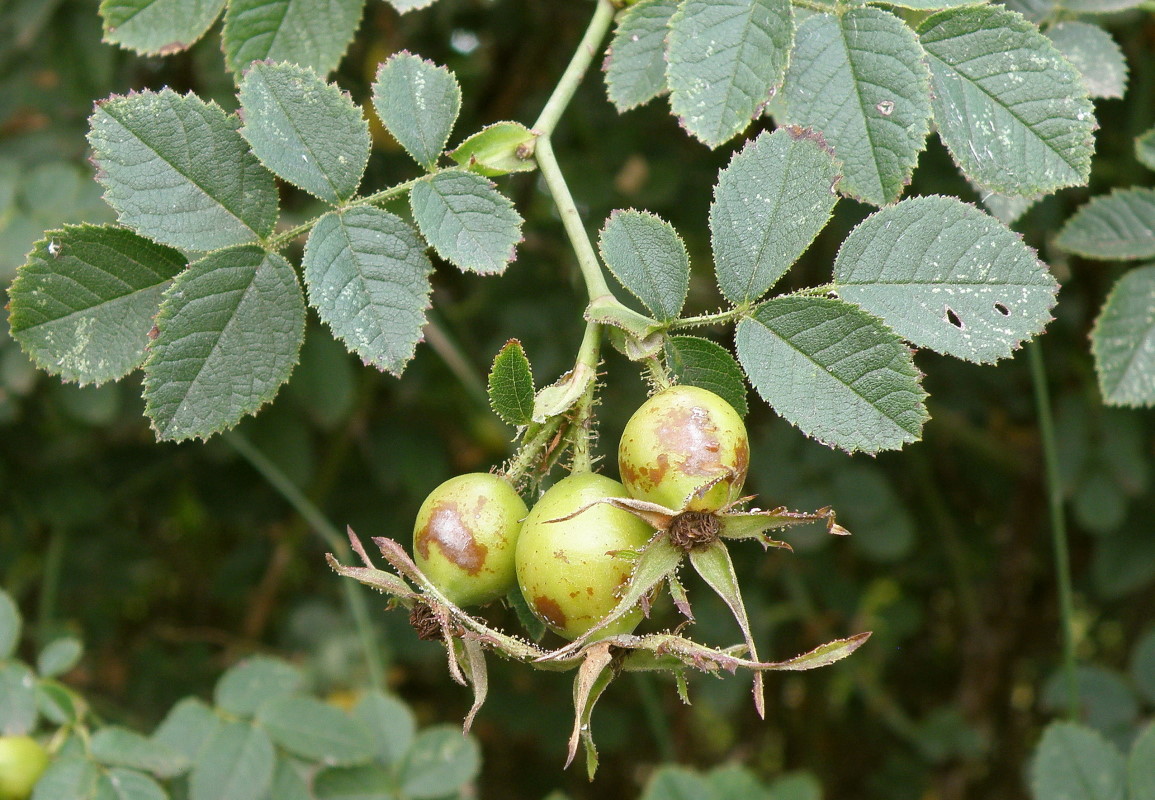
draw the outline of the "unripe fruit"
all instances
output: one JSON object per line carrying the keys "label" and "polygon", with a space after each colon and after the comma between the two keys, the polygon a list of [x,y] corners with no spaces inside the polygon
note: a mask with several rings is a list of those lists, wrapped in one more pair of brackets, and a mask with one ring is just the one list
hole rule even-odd
{"label": "unripe fruit", "polygon": [[[632,569],[632,561],[610,554],[615,551],[641,548],[654,533],[647,524],[626,512],[603,503],[593,505],[573,518],[557,522],[548,521],[567,516],[590,504],[607,497],[627,497],[625,486],[609,478],[593,473],[576,473],[560,481],[548,490],[534,506],[522,527],[517,546],[517,579],[523,595],[533,613],[560,636],[573,640],[604,619],[617,604],[619,589],[628,579]],[[606,628],[603,635],[631,632],[642,617],[636,609]]]}
{"label": "unripe fruit", "polygon": [[486,473],[470,473],[450,479],[433,490],[423,503],[417,515],[414,530],[414,557],[419,569],[458,607],[486,603],[508,594],[516,584],[514,559],[517,536],[528,509],[511,485],[501,477]]}
{"label": "unripe fruit", "polygon": [[652,502],[680,511],[691,495],[714,481],[719,481],[700,497],[691,500],[685,510],[714,512],[740,497],[749,465],[749,441],[742,418],[726,400],[699,387],[679,385],[669,388],[649,398],[628,420],[619,444],[619,468],[622,479],[631,497]]}
{"label": "unripe fruit", "polygon": [[48,766],[49,758],[47,750],[35,740],[27,736],[0,736],[0,800],[27,800],[40,777]]}

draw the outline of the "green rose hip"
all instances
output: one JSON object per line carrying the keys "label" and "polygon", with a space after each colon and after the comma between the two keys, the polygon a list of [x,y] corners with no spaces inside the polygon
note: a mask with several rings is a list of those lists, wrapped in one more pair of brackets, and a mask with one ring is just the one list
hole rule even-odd
{"label": "green rose hip", "polygon": [[514,558],[517,536],[528,509],[513,487],[501,477],[486,473],[470,473],[450,479],[433,490],[423,503],[416,517],[413,544],[415,561],[420,569],[449,600],[459,606],[483,604],[506,595],[516,584]]}
{"label": "green rose hip", "polygon": [[[749,441],[742,418],[727,401],[707,390],[691,386],[674,386],[649,398],[629,419],[621,437],[618,456],[620,475],[631,497],[652,502],[677,510],[714,512],[740,497],[748,469],[749,459]],[[712,486],[699,497],[692,496],[713,482]]]}
{"label": "green rose hip", "polygon": [[[613,553],[642,547],[654,533],[648,525],[628,513],[596,501],[608,497],[627,497],[625,486],[611,479],[594,473],[576,473],[558,482],[543,495],[530,512],[519,534],[516,557],[518,582],[523,595],[533,613],[559,635],[572,640],[584,633],[604,618],[617,605],[619,590],[631,575],[632,562]],[[635,610],[606,628],[604,636],[630,632],[641,619],[641,610]],[[549,522],[573,514],[586,506],[591,506],[570,519]]]}

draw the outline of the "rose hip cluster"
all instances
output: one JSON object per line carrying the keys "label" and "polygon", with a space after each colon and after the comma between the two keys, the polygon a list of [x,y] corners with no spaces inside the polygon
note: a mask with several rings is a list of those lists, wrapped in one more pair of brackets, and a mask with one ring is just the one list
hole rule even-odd
{"label": "rose hip cluster", "polygon": [[[478,472],[455,477],[436,488],[423,503],[416,518],[413,546],[416,565],[455,606],[481,605],[504,596],[517,585],[534,615],[557,634],[572,640],[582,636],[613,612],[630,577],[635,555],[652,539],[659,524],[605,500],[621,498],[677,512],[665,525],[673,541],[686,551],[717,538],[718,524],[714,515],[739,499],[748,469],[749,446],[742,418],[724,399],[702,388],[676,385],[651,397],[629,419],[620,442],[617,459],[622,482],[591,472],[576,472],[554,484],[529,510],[512,486],[500,476]],[[643,616],[638,607],[598,630],[599,637],[632,632]]]}

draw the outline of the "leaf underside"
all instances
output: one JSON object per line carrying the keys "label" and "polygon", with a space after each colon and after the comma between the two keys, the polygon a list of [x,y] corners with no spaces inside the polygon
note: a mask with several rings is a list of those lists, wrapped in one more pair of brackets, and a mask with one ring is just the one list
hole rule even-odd
{"label": "leaf underside", "polygon": [[684,243],[670,224],[650,213],[633,210],[613,212],[599,236],[599,247],[604,261],[622,285],[642,301],[658,321],[670,321],[680,314],[688,292],[690,273],[689,259]]}
{"label": "leaf underside", "polygon": [[200,39],[217,18],[227,0],[103,0],[100,5],[105,40],[146,55],[167,55],[185,50]]}
{"label": "leaf underside", "polygon": [[642,0],[620,12],[617,18],[616,28],[603,65],[609,99],[620,113],[640,105],[667,91],[665,47],[669,21],[679,6],[677,0]]}
{"label": "leaf underside", "polygon": [[1105,303],[1092,332],[1092,348],[1104,400],[1111,405],[1136,406],[1155,406],[1155,264],[1130,270],[1119,280]]}
{"label": "leaf underside", "polygon": [[438,172],[415,184],[410,192],[410,203],[414,218],[422,234],[440,256],[461,269],[481,274],[499,274],[516,258],[516,246],[522,240],[521,228],[523,220],[507,197],[497,190],[492,181],[482,175],[458,169],[451,169]]}
{"label": "leaf underside", "polygon": [[1111,194],[1096,196],[1068,219],[1055,241],[1056,245],[1065,250],[1092,258],[1105,259],[1134,259],[1155,257],[1155,190],[1144,188],[1114,190]]}
{"label": "leaf underside", "polygon": [[461,107],[461,91],[452,72],[408,52],[401,52],[390,57],[379,69],[372,87],[372,102],[382,123],[415,161],[428,170],[432,169],[445,147]]}
{"label": "leaf underside", "polygon": [[1046,33],[1056,47],[1079,72],[1091,97],[1100,98],[1121,98],[1125,92],[1128,74],[1127,62],[1119,46],[1108,32],[1099,26],[1087,22],[1068,20],[1049,27]]}
{"label": "leaf underside", "polygon": [[229,0],[222,35],[227,67],[238,76],[251,62],[262,60],[290,62],[312,69],[321,76],[327,75],[338,66],[360,23],[365,0]]}

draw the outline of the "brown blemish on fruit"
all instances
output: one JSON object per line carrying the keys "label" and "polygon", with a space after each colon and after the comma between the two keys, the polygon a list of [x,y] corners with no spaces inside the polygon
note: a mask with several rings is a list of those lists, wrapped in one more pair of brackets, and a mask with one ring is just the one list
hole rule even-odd
{"label": "brown blemish on fruit", "polygon": [[558,628],[565,628],[567,621],[567,617],[560,607],[553,599],[540,595],[534,598],[534,606],[539,615],[549,624]]}
{"label": "brown blemish on fruit", "polygon": [[740,436],[736,444],[735,449],[734,467],[735,477],[730,483],[734,485],[740,485],[744,483],[749,467],[749,445],[745,436]]}
{"label": "brown blemish on fruit", "polygon": [[428,559],[431,544],[436,545],[445,558],[471,575],[479,573],[485,564],[488,552],[488,547],[477,542],[455,503],[446,501],[435,504],[426,525],[416,534],[415,543],[423,558]]}
{"label": "brown blemish on fruit", "polygon": [[712,477],[729,470],[720,462],[720,446],[717,427],[706,409],[691,405],[670,408],[659,420],[656,432],[657,438],[667,450],[680,454],[685,458],[678,467],[685,475]]}

